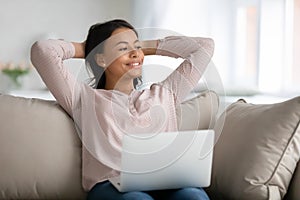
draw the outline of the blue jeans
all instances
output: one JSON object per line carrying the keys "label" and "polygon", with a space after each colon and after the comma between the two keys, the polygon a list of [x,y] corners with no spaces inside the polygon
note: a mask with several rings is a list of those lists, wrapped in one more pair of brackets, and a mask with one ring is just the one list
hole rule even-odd
{"label": "blue jeans", "polygon": [[178,189],[164,190],[151,191],[143,192],[128,192],[122,193],[117,190],[108,180],[104,182],[98,183],[88,192],[87,200],[209,200],[209,198],[205,192],[202,188],[191,188],[193,187],[187,188]]}

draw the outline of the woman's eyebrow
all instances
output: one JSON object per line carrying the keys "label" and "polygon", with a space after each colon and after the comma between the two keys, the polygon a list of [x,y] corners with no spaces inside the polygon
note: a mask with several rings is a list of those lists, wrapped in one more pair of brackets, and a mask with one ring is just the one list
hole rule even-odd
{"label": "woman's eyebrow", "polygon": [[[118,42],[115,46],[119,45],[120,44],[128,44],[128,42],[126,41],[122,41]],[[138,42],[139,42],[139,40],[135,40],[134,43],[134,44]]]}
{"label": "woman's eyebrow", "polygon": [[117,43],[116,43],[115,47],[116,46],[120,44],[127,44],[129,43],[125,41],[121,41]]}

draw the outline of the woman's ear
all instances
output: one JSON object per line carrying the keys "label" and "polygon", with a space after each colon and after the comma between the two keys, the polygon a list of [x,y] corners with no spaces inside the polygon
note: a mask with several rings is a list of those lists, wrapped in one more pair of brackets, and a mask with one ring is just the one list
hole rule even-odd
{"label": "woman's ear", "polygon": [[97,64],[101,67],[105,68],[106,66],[106,61],[105,63],[104,55],[102,54],[95,54],[95,60]]}

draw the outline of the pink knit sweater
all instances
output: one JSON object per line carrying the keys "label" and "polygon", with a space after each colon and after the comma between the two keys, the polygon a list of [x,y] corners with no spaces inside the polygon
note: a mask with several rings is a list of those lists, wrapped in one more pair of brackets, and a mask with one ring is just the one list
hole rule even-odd
{"label": "pink knit sweater", "polygon": [[77,80],[75,76],[69,72],[62,62],[75,56],[75,48],[72,43],[60,40],[52,40],[38,41],[32,46],[31,53],[31,60],[45,83],[58,102],[64,109],[74,120],[83,144],[82,152],[83,174],[83,186],[86,191],[90,190],[96,183],[106,180],[111,177],[119,174],[121,158],[122,139],[122,135],[136,133],[157,133],[177,130],[177,122],[175,109],[175,105],[181,102],[185,97],[196,85],[201,77],[213,54],[214,44],[211,39],[179,36],[173,36],[160,40],[158,47],[157,54],[166,56],[179,57],[184,59],[180,66],[165,80],[159,83],[153,84],[150,88],[141,91],[135,90],[128,95],[116,90],[112,90],[94,89],[86,84]]}

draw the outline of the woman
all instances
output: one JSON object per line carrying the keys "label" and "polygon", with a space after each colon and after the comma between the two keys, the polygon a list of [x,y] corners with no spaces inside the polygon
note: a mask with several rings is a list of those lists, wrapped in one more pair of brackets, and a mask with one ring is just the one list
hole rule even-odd
{"label": "woman", "polygon": [[[175,105],[181,102],[188,93],[198,82],[210,60],[213,53],[214,45],[212,39],[202,38],[193,38],[181,36],[168,37],[160,40],[144,41],[139,41],[135,29],[126,21],[117,19],[100,24],[95,24],[90,29],[86,41],[82,43],[70,42],[59,40],[38,41],[31,48],[31,60],[45,83],[58,102],[74,120],[78,128],[83,144],[83,187],[88,192],[88,199],[175,199],[209,199],[202,188],[185,188],[181,189],[143,192],[134,192],[120,193],[109,183],[108,178],[119,174],[122,142],[122,135],[132,133],[157,133],[177,130],[177,122],[175,110]],[[184,62],[165,80],[141,91],[135,89],[142,72],[142,66],[145,55],[158,55],[184,58]],[[63,61],[71,58],[85,58],[87,64],[91,69],[94,75],[94,83],[93,87],[79,81],[63,66]]]}

